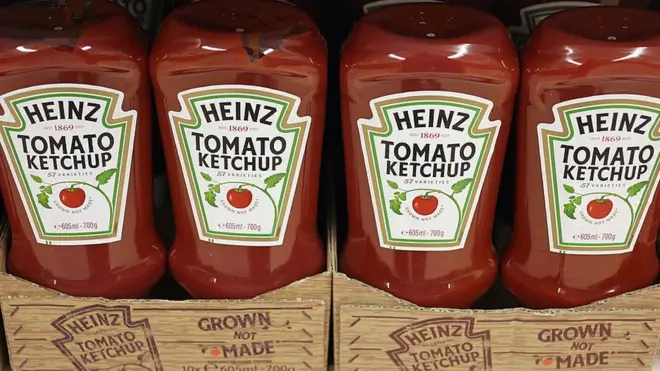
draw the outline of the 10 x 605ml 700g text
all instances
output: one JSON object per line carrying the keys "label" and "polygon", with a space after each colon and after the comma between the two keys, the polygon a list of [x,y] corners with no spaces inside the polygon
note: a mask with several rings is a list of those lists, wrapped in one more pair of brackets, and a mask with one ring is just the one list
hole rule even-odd
{"label": "10 x 605ml 700g text", "polygon": [[292,366],[280,365],[247,365],[243,366],[239,365],[222,365],[214,363],[209,363],[205,365],[200,367],[196,366],[182,366],[182,371],[296,371],[296,368]]}

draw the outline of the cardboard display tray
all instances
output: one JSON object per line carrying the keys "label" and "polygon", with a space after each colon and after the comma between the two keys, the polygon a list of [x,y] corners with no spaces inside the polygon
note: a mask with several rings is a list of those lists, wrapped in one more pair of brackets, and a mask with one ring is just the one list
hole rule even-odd
{"label": "cardboard display tray", "polygon": [[[0,274],[4,274],[6,271],[6,257],[7,245],[9,242],[8,233],[9,229],[8,227],[8,223],[6,219],[0,218]],[[0,335],[0,366],[4,366],[9,370],[9,366],[6,352],[6,347],[5,336]]]}
{"label": "cardboard display tray", "polygon": [[568,369],[574,370],[633,371],[660,371],[660,357],[657,358],[660,332],[660,285],[619,296],[583,307],[567,310],[530,310],[521,308],[501,310],[459,310],[422,308],[335,271],[333,279],[333,305],[335,370],[341,371],[386,370],[427,371],[435,370],[488,371],[522,371]]}
{"label": "cardboard display tray", "polygon": [[[155,300],[107,300],[99,298],[74,298],[26,281],[6,273],[0,273],[0,291],[2,314],[12,370],[49,371],[63,370],[152,371],[172,370],[193,371],[280,371],[327,370],[331,299],[332,259],[329,253],[328,271],[296,282],[250,300],[195,300],[177,301]],[[5,267],[7,232],[1,235],[0,266]]]}

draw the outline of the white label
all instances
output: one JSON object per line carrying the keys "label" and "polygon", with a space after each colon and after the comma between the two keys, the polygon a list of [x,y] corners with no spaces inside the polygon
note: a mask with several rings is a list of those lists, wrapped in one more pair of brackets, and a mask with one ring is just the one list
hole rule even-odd
{"label": "white label", "polygon": [[171,112],[170,117],[173,133],[197,228],[200,239],[211,243],[247,246],[273,246],[282,245],[297,184],[311,122],[311,117],[297,117],[300,98],[283,92],[254,86],[238,85],[220,85],[189,90],[178,94],[182,112]]}
{"label": "white label", "polygon": [[97,86],[74,84],[54,84],[37,86],[11,92],[0,97],[5,114],[0,119],[3,150],[37,241],[42,244],[61,245],[85,245],[107,243],[121,240],[127,192],[129,181],[137,112],[121,110],[124,97],[122,92]]}
{"label": "white label", "polygon": [[454,250],[463,248],[469,231],[500,128],[500,122],[488,120],[493,103],[475,96],[433,90],[389,95],[371,101],[372,119],[360,119],[358,123],[363,152],[381,246],[385,248],[404,250]]}
{"label": "white label", "polygon": [[363,9],[363,13],[368,13],[387,6],[401,4],[424,3],[446,3],[446,1],[440,0],[377,0],[379,1],[374,1],[364,4]]}
{"label": "white label", "polygon": [[539,144],[546,205],[547,225],[551,252],[571,254],[618,254],[632,251],[658,185],[658,166],[660,146],[660,133],[658,126],[660,115],[660,99],[635,95],[602,95],[563,102],[553,107],[555,123],[538,125]]}
{"label": "white label", "polygon": [[534,5],[525,7],[520,10],[521,22],[520,26],[511,26],[509,29],[517,43],[521,44],[531,33],[536,26],[543,20],[552,14],[559,11],[572,8],[590,6],[595,6],[600,4],[590,2],[578,1],[560,1]]}

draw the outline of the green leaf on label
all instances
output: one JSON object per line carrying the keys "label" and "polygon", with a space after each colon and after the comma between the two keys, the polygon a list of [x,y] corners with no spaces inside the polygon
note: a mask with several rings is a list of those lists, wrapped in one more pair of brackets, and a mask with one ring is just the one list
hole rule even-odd
{"label": "green leaf on label", "polygon": [[578,196],[580,197],[576,197],[571,201],[576,205],[581,205],[582,197],[583,196]]}
{"label": "green leaf on label", "polygon": [[395,214],[402,215],[401,210],[400,212],[401,205],[401,201],[398,199],[396,198],[389,200],[390,208]]}
{"label": "green leaf on label", "polygon": [[266,183],[267,188],[272,188],[276,187],[279,182],[288,174],[286,173],[280,173],[269,176],[264,181],[265,185]]}
{"label": "green leaf on label", "polygon": [[648,185],[649,181],[641,181],[631,186],[627,189],[628,197],[633,197],[637,195],[644,187]]}
{"label": "green leaf on label", "polygon": [[458,194],[462,192],[473,180],[472,178],[467,178],[469,179],[464,179],[457,182],[452,185],[451,188],[454,194]]}
{"label": "green leaf on label", "polygon": [[216,195],[213,190],[209,190],[204,193],[206,202],[213,207],[217,207],[216,202]]}
{"label": "green leaf on label", "polygon": [[42,205],[43,207],[47,209],[51,209],[50,205],[49,204],[49,199],[48,195],[42,192],[43,193],[39,193],[37,196],[38,203]]}
{"label": "green leaf on label", "polygon": [[569,196],[569,200],[571,200],[575,199],[575,196]]}
{"label": "green leaf on label", "polygon": [[99,186],[102,185],[107,184],[112,177],[117,171],[117,169],[109,169],[104,171],[97,175],[95,179],[99,182]]}
{"label": "green leaf on label", "polygon": [[406,193],[402,193],[398,195],[398,197],[401,201],[405,201],[407,198]]}
{"label": "green leaf on label", "polygon": [[570,202],[563,205],[563,210],[566,216],[567,216],[572,219],[576,219],[574,215],[574,214],[576,210],[576,205],[571,202]]}
{"label": "green leaf on label", "polygon": [[220,193],[221,188],[219,184],[215,184],[212,188],[213,192],[218,193]]}
{"label": "green leaf on label", "polygon": [[43,181],[44,180],[40,177],[35,175],[31,175],[31,178],[37,183],[42,183]]}
{"label": "green leaf on label", "polygon": [[393,181],[388,180],[387,183],[391,188],[396,190],[397,189],[399,188],[397,183]]}
{"label": "green leaf on label", "polygon": [[207,173],[201,172],[201,175],[203,179],[210,182],[211,180],[212,182],[212,179]]}
{"label": "green leaf on label", "polygon": [[563,187],[566,191],[566,192],[570,193],[574,193],[575,191],[575,190],[572,186],[564,184]]}

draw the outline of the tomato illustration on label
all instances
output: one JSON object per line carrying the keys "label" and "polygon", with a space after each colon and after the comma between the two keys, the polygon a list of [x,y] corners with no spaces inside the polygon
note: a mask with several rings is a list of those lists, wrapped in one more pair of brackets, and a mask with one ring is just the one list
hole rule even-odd
{"label": "tomato illustration on label", "polygon": [[438,198],[427,193],[416,197],[413,201],[413,209],[420,215],[426,216],[433,214],[436,210],[438,206]]}
{"label": "tomato illustration on label", "polygon": [[243,209],[247,207],[251,204],[253,197],[251,191],[242,188],[243,184],[237,188],[230,190],[227,195],[227,201],[234,207],[239,209]]}
{"label": "tomato illustration on label", "polygon": [[62,204],[69,208],[76,209],[83,205],[86,197],[85,192],[80,188],[73,186],[72,187],[63,189],[60,192],[59,197]]}
{"label": "tomato illustration on label", "polygon": [[621,199],[632,210],[633,206],[628,199],[634,197],[645,187],[648,185],[649,181],[642,181],[631,186],[627,190],[627,195],[624,197],[614,193],[593,192],[585,194],[577,192],[574,187],[566,184],[563,185],[564,190],[570,194],[568,201],[563,207],[564,214],[572,219],[575,219],[575,213],[582,204],[583,198],[592,198],[586,205],[585,211],[590,218],[595,219],[604,219],[610,215],[615,205],[611,199],[613,197]]}
{"label": "tomato illustration on label", "polygon": [[613,203],[611,200],[607,199],[604,196],[599,199],[593,200],[588,204],[587,208],[587,212],[592,218],[597,219],[603,219],[609,215],[613,208]]}
{"label": "tomato illustration on label", "polygon": [[33,87],[11,92],[1,96],[5,115],[0,118],[0,130],[2,147],[36,239],[39,243],[57,245],[89,245],[119,241],[121,237],[130,172],[137,115],[135,111],[124,112],[121,108],[124,93],[118,91],[97,86],[74,84],[53,84]]}
{"label": "tomato illustration on label", "polygon": [[37,202],[43,207],[47,209],[51,209],[50,202],[50,197],[53,192],[53,188],[63,185],[67,187],[61,189],[59,193],[59,202],[64,206],[70,209],[78,209],[86,202],[87,196],[82,187],[87,187],[95,190],[102,195],[104,200],[111,211],[113,207],[111,200],[102,188],[103,185],[108,184],[112,177],[117,173],[117,169],[108,169],[99,174],[95,179],[97,183],[93,184],[83,181],[64,181],[53,183],[49,183],[45,181],[40,177],[36,175],[31,175],[32,180],[39,185],[40,192],[37,195]]}
{"label": "tomato illustration on label", "polygon": [[614,254],[627,252],[632,250],[658,185],[659,171],[660,135],[658,122],[660,118],[660,99],[635,95],[603,95],[562,102],[554,107],[555,122],[551,124],[539,124],[538,129],[549,241],[551,252],[577,254]]}
{"label": "tomato illustration on label", "polygon": [[466,233],[470,227],[500,126],[500,122],[490,122],[487,118],[493,103],[478,97],[450,92],[429,91],[397,94],[374,99],[371,103],[373,119],[358,122],[376,222],[382,247],[405,250],[454,250],[464,247]]}
{"label": "tomato illustration on label", "polygon": [[279,214],[279,209],[274,200],[268,191],[269,188],[275,188],[281,180],[287,176],[286,172],[272,175],[264,180],[264,186],[262,187],[252,183],[236,182],[229,181],[227,182],[216,182],[209,174],[202,172],[201,175],[204,180],[208,181],[208,189],[205,193],[205,199],[208,204],[213,207],[218,207],[216,200],[216,194],[221,193],[221,189],[226,186],[232,184],[240,184],[236,187],[232,188],[226,193],[226,200],[229,205],[236,209],[245,209],[252,204],[253,198],[253,194],[249,188],[262,192],[270,199],[276,215]]}
{"label": "tomato illustration on label", "polygon": [[465,188],[473,182],[473,179],[469,178],[458,181],[451,188],[451,194],[445,192],[439,189],[422,189],[424,188],[409,190],[401,189],[398,184],[392,181],[386,181],[390,188],[397,190],[393,194],[394,198],[389,201],[390,209],[395,213],[401,215],[401,203],[405,202],[409,193],[424,192],[415,197],[412,202],[412,207],[415,212],[422,216],[427,216],[436,212],[439,204],[439,200],[433,193],[440,194],[452,200],[459,213],[461,212],[461,208],[454,196],[461,193]]}
{"label": "tomato illustration on label", "polygon": [[221,85],[194,89],[180,93],[179,98],[183,111],[170,113],[170,121],[191,206],[194,215],[199,238],[212,243],[248,246],[276,246],[282,244],[294,196],[311,122],[310,117],[298,117],[296,113],[300,104],[300,98],[280,91],[245,85]]}

